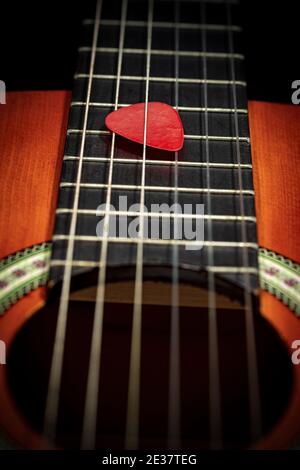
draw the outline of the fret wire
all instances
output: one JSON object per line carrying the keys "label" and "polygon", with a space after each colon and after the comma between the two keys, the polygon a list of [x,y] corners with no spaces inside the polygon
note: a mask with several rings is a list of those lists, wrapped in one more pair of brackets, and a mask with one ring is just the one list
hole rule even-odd
{"label": "fret wire", "polygon": [[[155,55],[187,57],[201,57],[205,56],[209,58],[222,59],[227,59],[231,57],[238,60],[245,60],[245,56],[242,54],[238,54],[236,53],[232,55],[230,53],[220,52],[214,52],[192,51],[186,51],[188,50],[180,51],[175,51],[163,49],[151,49],[151,55]],[[146,49],[140,48],[125,48],[123,53],[130,54],[145,54],[147,53]],[[98,47],[95,52],[106,53],[117,53],[119,49],[112,47]],[[91,48],[89,47],[83,46],[78,48],[78,53],[86,52],[90,52]]]}
{"label": "fret wire", "polygon": [[[235,85],[243,87],[246,87],[247,85],[245,81],[220,80],[208,79],[186,78],[177,78],[178,83],[191,84],[198,84],[219,85]],[[152,76],[148,78],[150,82],[158,82],[175,83],[176,79],[173,77],[166,77]],[[125,81],[147,81],[147,77],[143,76],[126,75],[122,75],[120,78]],[[110,74],[93,74],[92,78],[96,80],[114,80],[117,78],[116,75]],[[74,80],[78,80],[88,78],[90,75],[83,73],[76,73],[74,76]]]}
{"label": "fret wire", "polygon": [[237,267],[238,268],[232,267],[223,267],[216,266],[212,267],[208,267],[207,270],[216,273],[241,273],[258,275],[259,271],[257,268],[253,268],[249,267],[248,268],[242,267],[241,268]]}
{"label": "fret wire", "polygon": [[[242,142],[250,143],[250,138],[246,137],[226,136],[216,136],[194,135],[190,135],[186,134],[185,136],[184,134],[184,139],[189,140],[204,140],[208,138],[209,140],[224,141],[234,141],[238,140]],[[101,130],[87,130],[86,133],[88,135],[111,135],[111,131]],[[72,128],[67,130],[67,135],[74,134],[80,134],[82,133],[82,129],[74,129]]]}
{"label": "fret wire", "polygon": [[[95,448],[97,428],[97,417],[101,355],[103,324],[104,306],[106,275],[106,269],[109,231],[109,210],[111,199],[114,154],[115,148],[115,132],[112,137],[108,177],[105,216],[100,258],[100,265],[97,288],[91,345],[90,360],[89,364],[83,428],[82,445],[83,449]],[[122,5],[121,22],[119,44],[119,50],[117,72],[117,77],[114,109],[117,110],[118,106],[123,55],[127,10],[127,0],[123,0]]]}
{"label": "fret wire", "polygon": [[[147,159],[146,163],[147,165],[168,166],[174,166],[176,161],[172,160],[155,160]],[[238,164],[232,163],[216,163],[210,162],[208,167],[213,168],[236,169],[239,167]],[[183,167],[206,167],[208,163],[201,162],[177,161],[177,165]],[[142,159],[126,158],[114,158],[114,163],[120,163],[129,164],[131,163],[138,164],[142,163]],[[83,157],[83,160],[87,162],[105,162],[109,161],[109,158],[105,157]],[[65,155],[63,160],[68,161],[75,161],[80,158],[76,156]],[[241,168],[248,169],[252,169],[252,164],[241,164]]]}
{"label": "fret wire", "polygon": [[[259,376],[257,362],[255,329],[254,322],[254,314],[251,293],[251,281],[249,276],[246,276],[246,288],[244,292],[245,304],[246,341],[247,361],[248,382],[250,430],[252,441],[255,442],[262,437],[262,421],[261,406],[259,384]],[[234,49],[234,45],[232,32],[228,30],[228,37],[229,49],[232,54]],[[232,93],[234,108],[237,108],[237,100],[236,85],[232,86]],[[237,160],[240,165],[241,162],[241,153],[238,138],[236,144],[236,150]],[[234,123],[236,135],[239,136],[239,125],[237,112],[234,115]],[[249,261],[248,252],[244,251],[242,253],[244,266],[249,266]],[[227,19],[228,25],[232,25],[231,14],[231,7],[228,3],[227,8]],[[235,82],[235,64],[231,58],[230,63],[232,80]],[[243,242],[247,240],[246,226],[242,223],[242,236]],[[244,214],[244,200],[240,196],[240,212],[243,217]],[[240,168],[239,173],[239,185],[242,189],[242,172]]]}
{"label": "fret wire", "polygon": [[[191,246],[216,247],[222,248],[249,249],[257,250],[258,246],[256,243],[248,242],[203,241],[177,240],[171,239],[169,240],[163,239],[139,238],[113,237],[109,237],[109,243],[118,243],[142,245],[144,244],[167,245]],[[68,235],[61,235],[57,234],[53,236],[53,240],[70,240],[71,238],[76,241],[93,242],[101,242],[105,240],[105,237],[89,235],[75,235],[71,237]]]}
{"label": "fret wire", "polygon": [[[94,267],[101,268],[101,264],[97,261],[76,260],[73,259],[70,264],[71,267]],[[67,263],[66,262],[65,260],[58,259],[52,258],[50,261],[50,267],[57,267],[61,266],[65,267]]]}
{"label": "fret wire", "polygon": [[[161,191],[167,191],[196,192],[204,192],[208,194],[220,194],[226,192],[225,194],[245,194],[254,195],[254,192],[250,190],[221,190],[206,188],[173,188],[147,187],[142,184],[138,186],[130,185],[132,186],[107,184],[105,185],[98,184],[96,185],[92,185],[93,188],[122,189],[138,189],[144,191],[148,190]],[[144,163],[139,159],[123,159],[114,159],[114,162],[123,163],[136,163],[144,165],[151,164],[180,166],[206,166],[214,168],[224,167],[225,168],[252,168],[252,164],[219,164],[210,163],[206,164],[202,162],[186,162],[162,161],[148,160]],[[257,274],[258,270],[248,266],[243,268],[231,266],[232,267],[220,266],[207,266],[208,271],[210,272],[246,274]],[[87,262],[83,260],[74,260],[65,262],[53,259],[50,264],[53,266],[67,266],[69,262],[71,267],[76,266],[88,266],[101,268],[101,270],[106,267],[106,262]],[[178,107],[177,109],[181,111],[208,112],[226,112],[234,114],[239,113],[243,113],[247,114],[247,110],[240,109],[214,108]],[[244,142],[249,143],[250,139],[247,137],[241,137],[201,136],[196,136],[188,135],[184,137],[193,140],[229,140],[237,143]],[[214,217],[222,217],[222,219],[215,219],[218,220],[247,220],[255,222],[255,217],[239,216],[211,216],[203,215],[198,218],[214,219]],[[85,137],[89,135],[111,135],[111,132],[87,130],[74,129],[70,129],[67,134],[78,133],[83,133]],[[113,107],[113,103],[95,103],[88,101],[90,102],[73,102],[70,106],[83,106],[90,107],[95,106],[104,107],[108,104],[108,107]],[[143,243],[164,244],[164,240],[160,241],[155,239],[155,241],[142,238],[135,240],[130,238],[129,243],[135,243],[141,246]],[[160,55],[161,54],[178,56],[179,57],[185,54],[185,51],[179,51],[178,54],[168,54],[173,51],[163,51],[155,50],[154,54]],[[158,77],[148,77],[150,81],[158,79],[158,81],[172,81],[176,84],[176,78]],[[82,161],[112,161],[108,158],[100,158],[86,157],[82,156]],[[238,242],[240,246],[236,248],[257,249],[257,244],[251,243],[242,246],[242,243]],[[112,214],[117,215],[127,215],[131,212],[111,212],[103,211],[104,216]],[[78,209],[77,214],[93,213],[94,216],[97,210],[91,211],[87,209]],[[236,54],[224,54],[224,57],[229,58],[243,58],[243,56]],[[65,208],[58,208],[57,213],[71,212],[71,215],[74,211],[71,209]],[[72,156],[65,156],[64,160],[80,160],[80,157]],[[174,217],[178,214],[164,214],[158,213],[157,216],[164,217]],[[235,86],[236,84],[244,86],[245,82],[235,82],[233,79],[229,85]],[[194,53],[199,57],[210,57],[209,53],[203,53]],[[178,245],[176,239],[172,241],[166,241],[166,243],[173,244],[176,248]],[[92,187],[89,184],[81,183],[78,188]],[[148,214],[140,214],[140,217],[155,216],[157,215],[146,213]],[[116,239],[108,240],[119,244],[121,239],[116,237]],[[61,183],[61,187],[68,187],[72,183]],[[202,25],[204,30],[209,30],[211,25]],[[184,245],[191,243],[197,244],[197,242],[189,242],[188,240],[181,243]],[[97,237],[97,241],[105,242],[105,238]],[[210,82],[204,79],[203,83],[206,87]],[[95,48],[96,52],[98,52],[102,49],[111,49],[109,48]],[[137,77],[125,77],[124,79],[132,80]],[[140,49],[141,53],[147,53],[147,49]],[[188,219],[193,217],[192,213],[190,216],[183,214],[183,219],[186,215]],[[95,74],[92,78],[98,78],[103,76]],[[54,236],[54,240],[59,240],[60,235]],[[194,57],[193,51],[186,51]],[[129,105],[124,104],[120,104],[119,107],[124,107]],[[208,247],[217,246],[218,245],[209,245],[203,245]],[[101,20],[100,24],[105,24],[105,20]],[[153,22],[153,25],[159,25],[159,22]],[[233,31],[233,27],[229,27],[228,31]],[[137,212],[132,212],[133,216],[137,216]],[[106,22],[111,24],[114,22],[109,20]],[[150,49],[149,56],[154,53]],[[118,20],[115,24],[122,24]],[[77,241],[76,234],[73,240]],[[127,243],[127,238],[126,241],[121,241],[121,243]],[[79,48],[84,49],[93,50],[90,48]],[[172,24],[178,25],[178,21]],[[128,49],[128,51],[134,51],[134,49]],[[83,74],[88,78],[89,74]],[[145,26],[149,24],[144,21]],[[130,22],[133,23],[143,23],[141,22]],[[118,77],[113,76],[117,81]],[[147,81],[143,76],[142,80]],[[129,25],[130,21],[125,23]],[[164,23],[163,27],[168,23]],[[125,48],[123,52],[127,51]],[[118,78],[123,79],[123,77]]]}
{"label": "fret wire", "polygon": [[[58,317],[55,335],[54,346],[51,364],[48,388],[46,399],[44,423],[44,434],[51,442],[55,441],[59,404],[59,399],[61,384],[63,361],[67,322],[69,302],[69,296],[72,270],[67,264],[63,276],[62,288],[59,306]],[[91,95],[92,83],[92,78],[96,55],[95,49],[97,45],[99,30],[99,20],[101,16],[102,6],[102,0],[97,0],[96,4],[95,19],[93,33],[92,52],[90,62],[89,75],[86,100],[87,105],[85,109],[82,136],[82,140],[80,150],[80,158],[77,173],[73,206],[74,211],[72,215],[70,227],[70,240],[68,241],[66,257],[68,262],[73,259],[74,247],[74,241],[73,237],[76,231],[76,223],[78,203],[79,203],[80,183],[82,172],[82,158],[84,153],[85,143],[85,138],[88,120],[89,103]]]}
{"label": "fret wire", "polygon": [[[189,112],[195,112],[200,113],[208,111],[208,112],[217,113],[234,113],[235,111],[234,109],[230,108],[208,108],[206,109],[202,107],[196,107],[178,106],[177,109],[178,111]],[[114,106],[112,103],[91,102],[89,105],[90,107],[111,108]],[[85,106],[85,102],[81,101],[74,101],[69,105],[72,107],[76,107]],[[248,114],[248,110],[247,109],[239,108],[236,112],[243,114]],[[127,107],[131,105],[129,104],[120,104],[120,102],[118,106],[119,108],[123,107]]]}
{"label": "fret wire", "polygon": [[[182,23],[168,22],[164,22],[154,21],[153,24],[154,27],[167,28],[176,28],[181,29],[202,30],[202,29],[214,31],[227,31],[242,32],[242,28],[236,25],[231,26],[219,24],[210,24]],[[147,21],[128,20],[126,23],[127,26],[138,27],[147,27],[148,25]],[[109,26],[119,26],[120,22],[118,20],[114,20],[102,19],[101,24]],[[86,26],[92,25],[94,21],[91,19],[86,19],[83,21],[83,25]]]}
{"label": "fret wire", "polygon": [[[235,189],[199,188],[189,188],[179,187],[176,190],[180,192],[206,193],[207,192],[218,194],[242,194],[254,196],[254,190],[239,189]],[[144,188],[147,191],[154,191],[171,192],[175,190],[175,188],[171,187],[162,186],[150,186],[132,185],[112,184],[112,189],[140,190]],[[104,183],[81,183],[79,187],[94,189],[106,188],[109,186]],[[69,182],[62,182],[59,187],[74,187],[77,183]]]}
{"label": "fret wire", "polygon": [[[208,220],[210,219],[218,221],[239,221],[245,219],[246,221],[256,223],[256,217],[248,216],[241,216],[233,215],[235,216],[226,215],[192,214],[169,213],[153,212],[144,212],[143,215],[144,217],[155,218],[159,217],[166,218],[193,219],[201,219]],[[125,216],[134,217],[139,215],[139,213],[135,211],[99,211],[95,209],[78,209],[77,212],[80,215],[85,215],[98,216],[103,215],[108,213],[115,216]],[[58,208],[55,213],[59,214],[72,213],[72,208]]]}
{"label": "fret wire", "polygon": [[[212,266],[214,267],[207,266],[202,267],[208,271],[219,273],[245,274],[247,273],[254,275],[258,275],[258,269],[253,267],[248,268],[235,266]],[[91,268],[99,267],[99,262],[82,260],[74,260],[70,263],[72,267],[93,267]],[[53,267],[66,266],[66,261],[57,259],[52,259],[50,262],[50,266]]]}
{"label": "fret wire", "polygon": [[[125,449],[138,449],[139,437],[140,393],[140,373],[141,351],[141,337],[143,277],[143,247],[144,229],[143,220],[140,214],[139,233],[140,242],[137,247],[134,298],[130,359],[129,374],[128,395],[126,425],[125,444]],[[148,7],[147,42],[146,69],[145,106],[143,137],[143,161],[141,179],[140,202],[140,208],[141,214],[143,213],[145,196],[146,160],[147,131],[148,121],[149,79],[150,75],[153,17],[154,0],[148,0]]]}

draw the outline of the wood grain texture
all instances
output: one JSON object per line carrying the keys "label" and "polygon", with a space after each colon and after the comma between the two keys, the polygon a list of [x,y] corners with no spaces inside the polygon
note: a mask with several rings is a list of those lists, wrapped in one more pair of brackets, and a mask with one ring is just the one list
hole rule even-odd
{"label": "wood grain texture", "polygon": [[65,135],[70,98],[70,93],[61,91],[53,92],[15,92],[7,94],[7,105],[0,105],[0,185],[1,189],[0,208],[0,232],[1,236],[0,251],[0,259],[14,252],[29,246],[40,243],[51,238],[53,223],[53,216],[56,204],[57,193]]}
{"label": "wood grain texture", "polygon": [[[71,93],[63,91],[45,92],[16,92],[7,94],[7,104],[0,107],[0,180],[2,197],[0,199],[0,259],[19,250],[51,239],[65,138]],[[9,392],[5,372],[5,366],[0,366],[0,395],[1,409],[6,411],[1,414],[1,425],[12,439],[25,448],[38,448],[42,445],[40,438],[27,425],[15,407]],[[22,299],[7,312],[0,320],[0,337],[9,347],[16,333],[29,318],[45,302],[45,288],[39,288]]]}
{"label": "wood grain texture", "polygon": [[[259,245],[276,252],[299,263],[300,259],[300,190],[299,186],[300,176],[300,106],[277,104],[249,101],[249,120],[252,149],[252,156],[258,238]],[[289,349],[293,341],[300,338],[300,322],[289,309],[273,296],[266,292],[260,292],[261,312],[276,329]],[[299,367],[294,368],[294,392],[284,418],[265,441],[261,443],[260,448],[283,448],[290,445],[293,437],[299,429],[295,415],[300,414],[300,378]]]}
{"label": "wood grain texture", "polygon": [[300,106],[286,105],[257,102],[249,102],[249,118],[252,147],[253,172],[254,178],[255,198],[258,228],[258,240],[260,245],[295,261],[300,263],[300,137]]}

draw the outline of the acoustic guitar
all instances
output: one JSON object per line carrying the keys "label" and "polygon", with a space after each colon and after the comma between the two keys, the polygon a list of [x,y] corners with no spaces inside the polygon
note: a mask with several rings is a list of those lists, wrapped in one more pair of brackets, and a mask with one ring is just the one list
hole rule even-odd
{"label": "acoustic guitar", "polygon": [[[242,35],[237,2],[171,2],[160,0],[90,1],[90,12],[83,22],[72,95],[67,91],[20,91],[7,93],[6,104],[0,105],[1,200],[0,331],[2,354],[0,373],[1,430],[11,446],[26,449],[279,449],[295,445],[300,432],[300,372],[297,350],[300,333],[299,261],[299,132],[300,112],[297,106],[247,101]],[[176,153],[137,144],[106,129],[105,118],[110,112],[137,103],[165,102],[178,112],[184,127],[184,147]],[[157,228],[158,237],[150,236],[153,225]],[[190,227],[178,237],[179,227]],[[179,211],[186,206],[193,208],[190,212]],[[169,235],[162,231],[168,222]],[[204,211],[194,212],[198,204]]]}

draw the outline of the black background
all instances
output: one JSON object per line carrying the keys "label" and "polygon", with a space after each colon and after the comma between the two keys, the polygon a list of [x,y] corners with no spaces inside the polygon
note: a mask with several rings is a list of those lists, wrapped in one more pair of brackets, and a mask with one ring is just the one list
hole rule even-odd
{"label": "black background", "polygon": [[[19,2],[7,0],[0,5],[0,79],[5,81],[8,90],[33,89],[72,89],[72,79],[76,64],[76,51],[80,35],[80,19],[85,10],[89,10],[91,5],[89,0],[58,0],[34,2],[30,1]],[[291,103],[291,82],[300,78],[298,46],[300,22],[299,8],[294,0],[269,1],[265,0],[242,0],[242,21],[244,29],[245,48],[249,99]]]}
{"label": "black background", "polygon": [[[195,454],[197,457],[197,465],[183,465],[187,468],[189,466],[195,469],[201,468],[210,469],[219,469],[228,467],[232,469],[255,469],[261,466],[274,469],[281,469],[289,467],[296,468],[299,466],[299,451],[235,451],[197,452],[189,451],[188,455]],[[0,464],[3,464],[3,468],[46,468],[52,469],[62,465],[62,468],[112,468],[107,465],[101,466],[102,460],[110,454],[109,450],[103,451],[33,451],[1,451],[0,458]],[[147,453],[123,451],[119,452],[113,451],[112,455],[120,457],[129,456],[137,458],[137,464],[132,468],[139,468],[143,466],[153,469],[153,465],[146,465]],[[115,468],[126,468],[126,465],[116,465]],[[174,459],[173,463],[178,469],[183,467],[176,464]],[[175,451],[175,455],[185,455],[180,452]],[[162,465],[163,469],[170,466]],[[139,461],[143,458],[143,462]]]}

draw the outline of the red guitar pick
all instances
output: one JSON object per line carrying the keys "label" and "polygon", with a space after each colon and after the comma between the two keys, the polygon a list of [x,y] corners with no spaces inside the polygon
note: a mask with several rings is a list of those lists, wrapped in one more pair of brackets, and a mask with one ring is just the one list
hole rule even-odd
{"label": "red guitar pick", "polygon": [[[178,113],[174,108],[164,103],[158,102],[148,102],[146,142],[147,146],[169,151],[178,151],[183,147],[184,133],[182,123]],[[132,141],[142,144],[144,143],[144,130],[145,108],[145,103],[138,103],[117,110],[112,112],[106,117],[105,122],[108,129],[117,134]]]}

